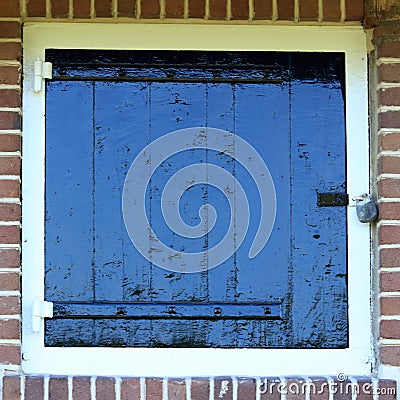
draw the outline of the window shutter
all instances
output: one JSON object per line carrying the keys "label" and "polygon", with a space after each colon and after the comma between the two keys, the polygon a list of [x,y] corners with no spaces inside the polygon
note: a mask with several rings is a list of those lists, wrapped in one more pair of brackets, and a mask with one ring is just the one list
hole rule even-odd
{"label": "window shutter", "polygon": [[[346,193],[344,102],[344,56],[337,53],[315,54],[236,52],[172,52],[48,50],[45,59],[53,63],[53,80],[46,83],[46,142],[45,299],[54,303],[54,318],[46,320],[45,341],[47,346],[86,346],[340,348],[347,347],[347,222],[345,203],[320,206],[321,193],[342,196]],[[240,182],[249,204],[249,227],[242,243],[231,240],[232,254],[219,265],[211,268],[206,259],[203,270],[195,273],[176,272],[152,262],[151,255],[141,253],[131,240],[124,222],[122,200],[125,182],[130,166],[142,151],[172,131],[202,127],[228,133],[220,145],[227,150],[217,151],[210,144],[173,153],[156,168],[144,193],[146,214],[153,231],[162,242],[178,253],[208,252],[222,241],[231,221],[235,224],[246,211],[235,203],[231,208],[222,181],[218,187],[203,181],[187,185],[177,205],[182,220],[191,227],[200,224],[199,209],[209,203],[216,210],[217,218],[213,228],[189,239],[172,231],[165,221],[162,208],[163,189],[174,176],[188,166],[216,166]],[[267,166],[272,178],[276,194],[276,218],[267,243],[254,258],[249,258],[249,251],[260,224],[262,199],[268,194],[260,191],[249,170],[236,157],[241,139],[253,147]],[[149,252],[153,238],[145,227],[135,227],[149,242]],[[183,265],[192,270],[197,265]],[[153,153],[149,164],[158,156]]]}

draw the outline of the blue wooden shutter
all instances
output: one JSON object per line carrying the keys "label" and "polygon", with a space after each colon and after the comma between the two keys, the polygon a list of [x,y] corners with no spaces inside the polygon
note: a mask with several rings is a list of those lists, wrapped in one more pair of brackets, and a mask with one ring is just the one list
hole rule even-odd
{"label": "blue wooden shutter", "polygon": [[[55,317],[46,321],[45,341],[48,346],[236,347],[301,348],[345,348],[348,342],[347,301],[347,227],[345,202],[338,206],[336,199],[346,197],[346,178],[344,107],[344,56],[340,54],[184,52],[102,51],[48,50],[46,59],[53,63],[54,79],[46,85],[46,150],[45,299],[54,303]],[[195,252],[211,248],[223,238],[232,215],[234,219],[244,210],[231,210],[224,194],[213,185],[195,184],[182,195],[179,208],[183,221],[192,226],[199,223],[198,209],[205,204],[212,204],[218,214],[216,225],[210,232],[196,239],[188,239],[173,233],[164,222],[160,205],[163,187],[172,175],[190,164],[214,164],[233,175],[243,186],[250,205],[250,223],[246,237],[229,258],[217,267],[190,274],[166,270],[143,257],[130,240],[123,220],[122,195],[125,178],[134,159],[145,147],[170,132],[193,127],[210,127],[234,133],[255,148],[268,167],[275,185],[277,204],[276,220],[268,242],[256,257],[248,258],[248,252],[260,222],[260,193],[249,173],[235,158],[225,153],[205,148],[193,148],[166,159],[155,172],[146,191],[146,211],[154,231],[169,247],[182,252]]]}

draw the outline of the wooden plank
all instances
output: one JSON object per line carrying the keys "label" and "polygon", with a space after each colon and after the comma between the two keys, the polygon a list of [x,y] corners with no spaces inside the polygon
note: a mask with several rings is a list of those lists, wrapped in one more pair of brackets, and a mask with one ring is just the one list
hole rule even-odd
{"label": "wooden plank", "polygon": [[346,207],[318,207],[316,200],[316,192],[346,191],[344,108],[340,72],[342,63],[327,55],[311,61],[302,56],[293,57],[292,61],[294,78],[291,88],[292,98],[292,228],[292,264],[293,346],[323,348],[347,346],[347,305],[346,278],[347,274],[346,257],[347,244]]}
{"label": "wooden plank", "polygon": [[45,294],[47,300],[79,300],[84,301],[93,299],[92,272],[93,223],[92,219],[93,211],[92,182],[93,178],[92,157],[92,124],[93,91],[91,82],[48,82],[47,87],[46,118],[46,197],[45,246],[46,273]]}

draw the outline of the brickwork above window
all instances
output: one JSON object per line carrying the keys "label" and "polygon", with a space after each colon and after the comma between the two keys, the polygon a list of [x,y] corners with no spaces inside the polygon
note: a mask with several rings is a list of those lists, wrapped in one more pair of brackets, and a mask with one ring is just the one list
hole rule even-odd
{"label": "brickwork above window", "polygon": [[[70,1],[65,0],[21,0],[21,9],[23,20],[33,20],[46,18],[58,20],[65,19],[73,20],[82,19],[159,19],[163,20],[178,19],[198,19],[219,21],[223,20],[232,21],[290,21],[298,23],[351,22],[362,23],[364,12],[363,0],[300,0],[296,1],[292,0],[185,0],[77,0]],[[13,1],[0,0],[0,16],[18,17],[18,12],[17,2]]]}

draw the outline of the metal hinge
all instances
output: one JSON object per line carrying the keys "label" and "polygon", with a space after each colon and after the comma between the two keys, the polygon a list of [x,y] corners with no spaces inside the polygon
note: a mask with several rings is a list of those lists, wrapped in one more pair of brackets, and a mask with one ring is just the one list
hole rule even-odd
{"label": "metal hinge", "polygon": [[34,63],[34,93],[38,93],[42,91],[43,83],[44,79],[52,79],[52,63],[48,62],[43,62],[38,55]]}
{"label": "metal hinge", "polygon": [[40,332],[41,328],[42,320],[45,318],[52,318],[53,316],[53,303],[37,299],[33,301],[32,314],[32,331],[38,333],[36,332]]}

